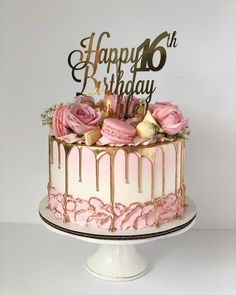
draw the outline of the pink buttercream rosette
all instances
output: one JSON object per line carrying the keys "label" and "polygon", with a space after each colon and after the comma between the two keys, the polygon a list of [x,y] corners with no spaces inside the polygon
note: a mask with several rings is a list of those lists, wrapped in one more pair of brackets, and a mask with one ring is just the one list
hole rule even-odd
{"label": "pink buttercream rosette", "polygon": [[64,210],[63,205],[63,194],[60,193],[55,190],[55,188],[51,187],[49,189],[49,208],[50,210],[54,215],[57,219],[63,219]]}
{"label": "pink buttercream rosette", "polygon": [[[113,208],[115,216],[113,223],[116,229],[120,230],[139,229],[156,226],[170,221],[183,214],[184,210],[184,200],[180,189],[178,194],[171,193],[164,197],[159,198],[154,202],[150,201],[145,203],[134,202],[127,206],[120,203],[115,203]],[[71,196],[66,197],[67,220],[78,225],[106,229],[110,229],[112,222],[112,212],[110,204],[104,204],[104,202],[98,198],[92,196],[89,200],[75,199]],[[64,211],[64,199],[63,194],[57,192],[54,188],[50,188],[49,193],[49,208],[56,218],[62,220],[65,218]],[[158,205],[154,203],[158,201]]]}

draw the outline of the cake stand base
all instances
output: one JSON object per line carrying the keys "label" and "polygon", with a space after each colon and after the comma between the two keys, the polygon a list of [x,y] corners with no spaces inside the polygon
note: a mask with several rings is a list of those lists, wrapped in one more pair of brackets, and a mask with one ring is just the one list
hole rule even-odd
{"label": "cake stand base", "polygon": [[140,255],[134,245],[125,245],[118,244],[114,245],[101,245],[96,253],[92,256],[87,259],[86,267],[89,273],[99,278],[107,280],[118,281],[125,281],[132,280],[138,278],[144,274],[147,270],[148,264],[146,259]]}
{"label": "cake stand base", "polygon": [[177,219],[162,225],[158,228],[148,228],[140,230],[133,230],[110,232],[106,230],[95,228],[82,227],[71,223],[64,223],[60,220],[56,219],[52,213],[51,214],[47,208],[47,196],[40,202],[39,209],[39,214],[45,226],[50,230],[58,234],[68,236],[88,242],[99,244],[100,246],[97,252],[87,259],[86,266],[88,272],[94,276],[105,280],[116,281],[126,281],[136,279],[144,275],[147,270],[148,266],[147,260],[138,253],[135,246],[137,244],[150,242],[158,239],[176,236],[185,232],[193,226],[196,218],[196,209],[195,205],[191,199],[187,199],[187,207],[184,215],[181,219]]}

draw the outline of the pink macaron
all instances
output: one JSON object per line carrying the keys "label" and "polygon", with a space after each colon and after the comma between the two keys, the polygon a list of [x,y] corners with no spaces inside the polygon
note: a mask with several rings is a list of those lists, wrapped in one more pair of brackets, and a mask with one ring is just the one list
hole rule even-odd
{"label": "pink macaron", "polygon": [[68,105],[64,105],[56,108],[53,115],[53,131],[55,136],[58,137],[60,137],[69,134],[70,132],[68,128],[69,126],[66,120],[66,116],[68,109]]}
{"label": "pink macaron", "polygon": [[118,119],[112,118],[106,118],[103,123],[103,125],[101,131],[102,135],[108,139],[115,143],[127,144],[132,142],[136,132],[136,129],[127,122]]}

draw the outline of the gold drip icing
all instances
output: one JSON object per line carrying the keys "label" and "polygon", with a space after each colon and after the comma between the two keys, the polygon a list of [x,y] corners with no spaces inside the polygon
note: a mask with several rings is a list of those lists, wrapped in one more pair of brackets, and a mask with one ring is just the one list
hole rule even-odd
{"label": "gold drip icing", "polygon": [[113,204],[114,202],[114,153],[111,153],[110,156],[110,203]]}
{"label": "gold drip icing", "polygon": [[150,146],[144,146],[140,147],[140,146],[136,149],[138,154],[143,157],[145,157],[152,162],[153,160],[154,162],[155,153],[158,146],[159,145],[153,145],[155,146],[148,145]]}
{"label": "gold drip icing", "polygon": [[96,191],[99,191],[99,162],[102,157],[107,153],[101,150],[92,150],[95,157],[95,165],[96,181]]}
{"label": "gold drip icing", "polygon": [[181,180],[180,185],[184,184],[184,164],[185,148],[185,142],[183,138],[181,141],[181,174],[180,178]]}
{"label": "gold drip icing", "polygon": [[108,154],[112,153],[115,150],[122,150],[125,152],[131,153],[135,153],[137,152],[147,157],[149,159],[152,154],[151,149],[154,148],[166,146],[169,142],[154,143],[149,145],[140,146],[122,146],[118,147],[110,146],[102,146],[94,145],[88,146],[84,144],[72,143],[67,143],[62,140],[56,138],[52,136],[50,136],[51,140],[62,144],[72,148],[73,147],[81,148],[85,147],[90,149],[92,151],[97,153],[104,152]]}
{"label": "gold drip icing", "polygon": [[165,153],[167,146],[165,145],[161,145],[163,146],[160,146],[162,153],[162,194],[164,197],[165,193]]}
{"label": "gold drip icing", "polygon": [[82,147],[77,146],[77,147],[79,154],[79,182],[82,182]]}
{"label": "gold drip icing", "polygon": [[125,152],[125,183],[127,183],[128,185],[129,181],[129,176],[128,178],[129,172],[129,153],[127,152]]}
{"label": "gold drip icing", "polygon": [[[95,146],[97,145],[87,146],[83,144],[72,143],[70,144],[50,136],[49,137],[49,185],[51,185],[51,165],[53,161],[53,141],[56,141],[58,145],[62,144],[65,151],[65,182],[64,205],[64,222],[68,222],[67,209],[68,185],[69,185],[68,172],[68,160],[70,152],[73,147],[77,147],[79,154],[79,181],[82,182],[82,148],[85,147],[89,148],[93,153],[95,157],[96,173],[96,191],[99,191],[99,161],[103,155],[108,154],[110,157],[110,205],[112,222],[109,230],[114,232],[115,228],[114,223],[115,215],[114,208],[115,184],[114,165],[116,152],[119,150],[123,151],[125,155],[125,182],[129,183],[129,154],[132,153],[136,154],[138,158],[138,192],[142,193],[142,158],[147,158],[151,164],[151,200],[154,202],[155,206],[158,206],[155,201],[154,189],[156,173],[155,164],[155,157],[157,148],[160,148],[162,152],[162,195],[165,195],[165,152],[169,142],[165,142],[146,146],[124,146],[120,147],[104,146]],[[178,190],[178,181],[179,165],[180,167],[180,189],[184,192],[185,189],[184,184],[184,140],[178,140],[172,142],[175,148],[176,161],[175,170],[175,194]],[[181,144],[181,157],[178,161],[180,144]],[[58,162],[61,161],[58,157]]]}
{"label": "gold drip icing", "polygon": [[99,191],[99,159],[97,158],[95,158],[96,172],[96,191]]}
{"label": "gold drip icing", "polygon": [[[155,147],[145,148],[140,148],[138,151],[139,155],[140,155],[138,164],[139,163],[142,164],[142,158],[144,157],[150,161],[151,167],[151,200],[153,203],[155,207],[157,207],[157,203],[155,200],[154,190],[155,174],[155,157],[157,149],[157,146],[153,146]],[[138,168],[139,170],[138,174],[140,178],[138,181],[140,184],[141,180],[141,171],[142,167],[140,164]],[[156,221],[154,222],[155,226],[158,227],[159,225],[160,224]]]}
{"label": "gold drip icing", "polygon": [[180,187],[184,201],[184,205],[185,203],[185,192],[184,175],[184,168],[185,152],[185,140],[183,139],[181,139],[181,163],[180,180]]}
{"label": "gold drip icing", "polygon": [[139,158],[138,161],[138,186],[139,192],[142,192],[141,185],[141,180],[142,162],[142,158],[144,157],[148,159],[150,161],[151,165],[151,198],[153,201],[154,197],[154,189],[155,171],[155,156],[157,148],[157,145],[153,145],[155,146],[149,146],[145,148],[138,146],[136,155],[137,154]]}
{"label": "gold drip icing", "polygon": [[178,157],[179,159],[179,142],[174,142],[176,143],[173,143],[175,150],[175,192],[176,196],[178,192],[178,176],[179,162]]}
{"label": "gold drip icing", "polygon": [[113,148],[115,149],[109,151],[110,157],[110,200],[111,218],[111,224],[109,230],[111,232],[115,231],[116,229],[114,223],[114,222],[116,215],[114,209],[114,202],[115,202],[114,198],[115,190],[115,186],[114,166],[115,155],[117,151],[117,148]]}
{"label": "gold drip icing", "polygon": [[54,159],[53,154],[53,139],[50,135],[49,138],[49,160],[50,164],[53,164],[53,157]]}
{"label": "gold drip icing", "polygon": [[71,150],[71,146],[64,144],[65,158],[65,191],[63,196],[64,198],[64,218],[63,222],[67,223],[69,220],[68,221],[67,208],[67,199],[69,192],[69,182],[68,167],[68,163],[69,155]]}
{"label": "gold drip icing", "polygon": [[61,151],[60,144],[61,143],[57,142],[58,154],[58,169],[61,169]]}

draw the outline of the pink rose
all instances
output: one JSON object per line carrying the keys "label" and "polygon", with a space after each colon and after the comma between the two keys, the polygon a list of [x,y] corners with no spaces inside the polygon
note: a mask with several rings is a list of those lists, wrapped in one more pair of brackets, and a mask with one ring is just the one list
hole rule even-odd
{"label": "pink rose", "polygon": [[76,103],[83,103],[87,104],[92,107],[95,107],[95,102],[94,98],[89,96],[84,96],[80,95],[75,97]]}
{"label": "pink rose", "polygon": [[169,102],[155,102],[155,103],[150,105],[149,108],[149,110],[154,118],[155,118],[157,122],[162,122],[163,119],[172,111],[177,109],[179,108],[175,105]]}
{"label": "pink rose", "polygon": [[161,124],[163,130],[168,134],[173,135],[178,133],[184,129],[186,126],[187,128],[187,121],[185,120],[184,119],[181,113],[177,110],[171,114],[164,119]]}
{"label": "pink rose", "polygon": [[152,105],[150,105],[149,110],[156,121],[161,124],[161,126],[164,132],[170,135],[172,135],[176,134],[181,131],[186,127],[187,127],[187,120],[184,119],[182,114],[176,105],[174,105],[168,102],[164,102],[162,103],[155,103]]}
{"label": "pink rose", "polygon": [[66,119],[68,124],[72,130],[76,133],[81,135],[88,131],[93,129],[98,126],[101,122],[102,120],[102,115],[99,109],[95,109],[85,103],[75,103],[70,105],[67,113],[67,117]]}
{"label": "pink rose", "polygon": [[70,134],[70,129],[66,119],[69,106],[67,105],[59,105],[55,110],[53,114],[52,125],[53,136],[60,137]]}

